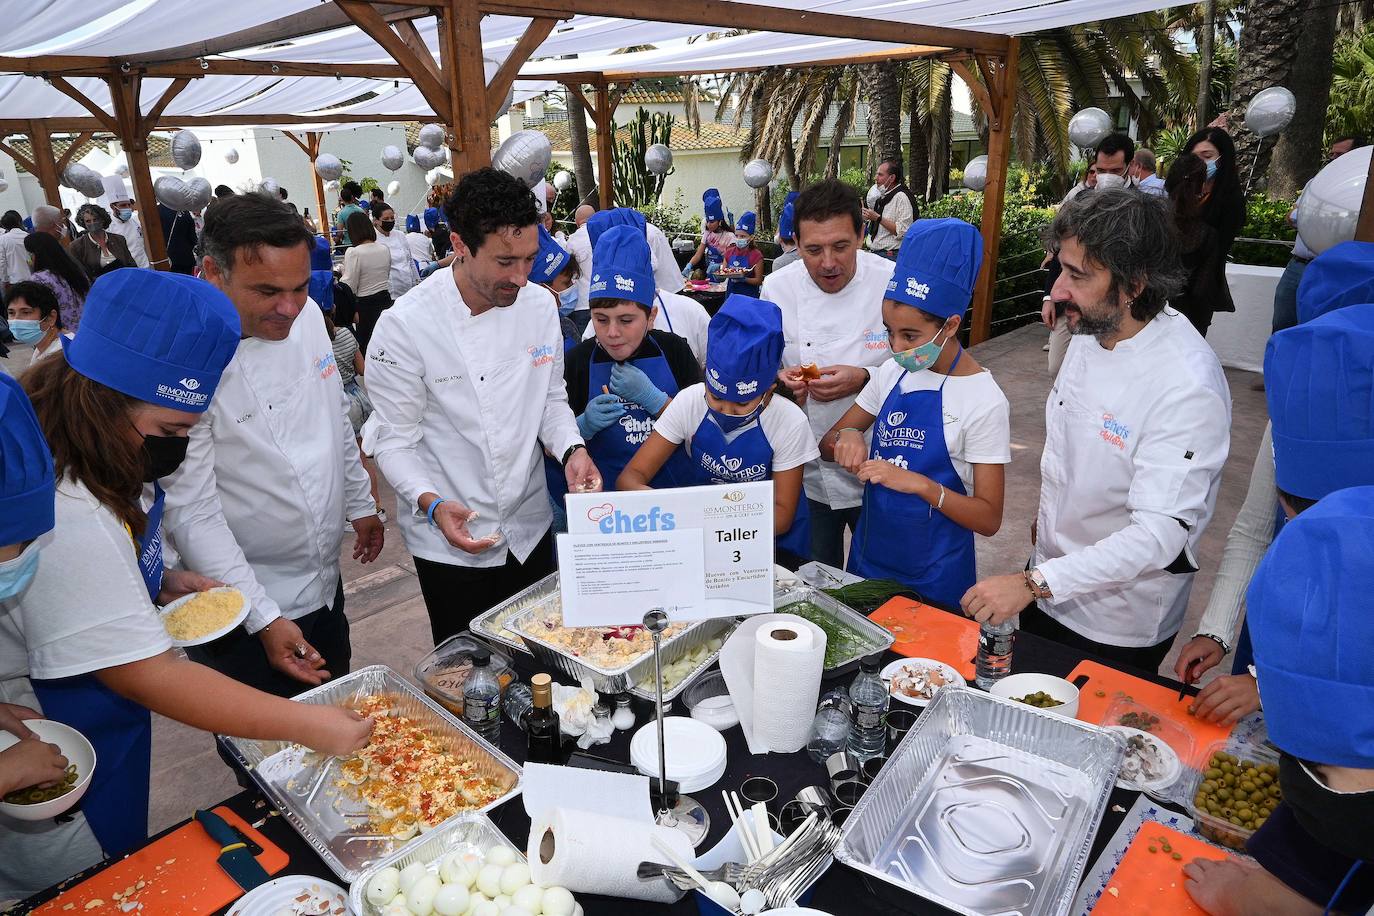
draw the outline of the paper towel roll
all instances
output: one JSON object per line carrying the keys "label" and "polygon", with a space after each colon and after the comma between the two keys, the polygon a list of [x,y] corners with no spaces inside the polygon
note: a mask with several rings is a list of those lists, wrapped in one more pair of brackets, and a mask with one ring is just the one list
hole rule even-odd
{"label": "paper towel roll", "polygon": [[694,848],[685,835],[676,829],[580,810],[557,808],[532,823],[529,838],[527,856],[533,882],[543,886],[559,885],[574,891],[664,903],[676,902],[683,893],[665,879],[641,882],[637,876],[638,863],[646,861],[670,864],[653,846],[650,838],[657,836],[689,862],[695,859]]}
{"label": "paper towel roll", "polygon": [[813,625],[799,618],[789,620],[787,615],[781,619],[769,620],[756,630],[753,681],[756,738],[772,752],[791,753],[802,749],[806,744],[813,719],[823,667],[825,640],[823,630],[818,641]]}

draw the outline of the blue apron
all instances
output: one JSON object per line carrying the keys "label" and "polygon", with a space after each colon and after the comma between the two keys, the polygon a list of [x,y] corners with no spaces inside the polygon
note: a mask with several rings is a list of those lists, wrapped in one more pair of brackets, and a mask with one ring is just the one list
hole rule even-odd
{"label": "blue apron", "polygon": [[[773,449],[758,421],[739,431],[729,441],[708,412],[693,435],[683,446],[682,452],[689,457],[688,478],[682,485],[712,485],[764,481],[772,478]],[[792,525],[786,533],[775,537],[775,548],[789,552],[804,561],[811,558],[811,542],[808,504],[804,492],[799,497]]]}
{"label": "blue apron", "polygon": [[[728,281],[727,288],[727,294],[735,294],[757,298],[760,297],[760,286],[747,283],[741,278],[733,278]],[[726,267],[750,269],[748,250],[735,248],[735,252],[728,255],[726,259]]]}
{"label": "blue apron", "polygon": [[[956,607],[966,591],[976,583],[974,533],[953,521],[918,496],[867,483],[861,516],[853,537],[847,571],[868,578],[885,578],[898,580],[933,601]],[[944,432],[942,390],[948,375],[935,390],[918,390],[903,394],[900,387],[905,371],[890,391],[876,419],[870,457],[890,461],[900,467],[923,474],[952,493],[968,495],[948,453]],[[962,354],[962,350],[951,367],[952,374]]]}
{"label": "blue apron", "polygon": [[[150,785],[151,715],[147,708],[123,697],[103,685],[93,673],[55,680],[33,680],[33,685],[46,717],[78,729],[92,744],[98,761],[89,789],[79,806],[106,856],[115,857],[129,852],[147,839]],[[164,570],[161,528],[165,494],[155,482],[155,498],[143,537],[136,540],[139,568],[152,601],[160,592]]]}
{"label": "blue apron", "polygon": [[705,244],[705,269],[707,278],[713,282],[719,279],[718,273],[719,269],[724,263],[724,257],[721,250],[709,244]]}
{"label": "blue apron", "polygon": [[[626,412],[619,420],[599,432],[587,442],[588,451],[601,474],[606,489],[614,489],[616,480],[653,429],[654,418],[641,406],[625,401]],[[654,385],[671,397],[679,392],[678,386],[660,346],[649,337],[645,337],[658,352],[657,356],[630,360],[629,364],[642,370]],[[674,453],[650,482],[650,486],[656,489],[686,485],[690,479],[690,460],[679,450]],[[596,361],[593,352],[589,367],[588,399],[601,395],[603,386],[609,386],[614,361]]]}

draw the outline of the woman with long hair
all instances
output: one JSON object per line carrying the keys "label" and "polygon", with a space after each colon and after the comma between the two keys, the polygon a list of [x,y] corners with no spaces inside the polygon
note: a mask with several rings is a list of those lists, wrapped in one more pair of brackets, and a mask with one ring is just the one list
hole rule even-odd
{"label": "woman with long hair", "polygon": [[[26,653],[34,691],[46,717],[78,729],[93,745],[100,762],[82,804],[82,814],[106,856],[117,856],[142,842],[147,834],[152,711],[205,731],[256,739],[300,742],[325,754],[347,754],[367,743],[372,723],[344,708],[301,704],[263,693],[176,654],[155,606],[221,584],[190,571],[164,568],[161,529],[163,498],[159,480],[172,474],[185,457],[189,431],[202,416],[240,340],[240,322],[233,304],[212,285],[185,275],[127,268],[103,276],[91,287],[84,329],[70,344],[27,370],[22,379],[51,452],[57,483],[54,527],[33,580],[11,612],[16,623],[0,639],[22,639],[22,644],[4,646],[5,654]],[[4,844],[15,837],[0,825],[0,861],[8,857]],[[65,875],[95,863],[65,862]]]}
{"label": "woman with long hair", "polygon": [[1240,234],[1246,219],[1246,204],[1238,173],[1234,143],[1226,131],[1217,127],[1206,127],[1194,133],[1185,145],[1183,154],[1192,154],[1203,161],[1205,172],[1199,216],[1215,233],[1212,243],[1218,254],[1218,260],[1213,269],[1214,295],[1206,300],[1196,299],[1188,316],[1201,335],[1206,336],[1214,312],[1234,312],[1235,308],[1225,277],[1225,262],[1236,237]]}
{"label": "woman with long hair", "polygon": [[75,333],[79,328],[85,299],[90,287],[90,281],[85,272],[56,238],[46,232],[33,232],[24,239],[24,248],[33,256],[32,279],[46,286],[52,290],[58,301],[62,325],[68,332]]}
{"label": "woman with long hair", "polygon": [[391,249],[378,241],[372,220],[364,211],[359,210],[346,215],[345,226],[351,245],[345,251],[341,279],[356,297],[356,323],[358,343],[365,353],[372,332],[381,313],[393,304],[390,293]]}
{"label": "woman with long hair", "polygon": [[1183,154],[1171,164],[1165,183],[1165,191],[1171,202],[1174,220],[1180,236],[1181,259],[1186,275],[1184,286],[1177,295],[1170,298],[1170,305],[1186,317],[1204,336],[1215,304],[1222,294],[1219,289],[1226,287],[1224,253],[1218,243],[1216,231],[1202,216],[1206,193],[1207,163],[1196,154]]}

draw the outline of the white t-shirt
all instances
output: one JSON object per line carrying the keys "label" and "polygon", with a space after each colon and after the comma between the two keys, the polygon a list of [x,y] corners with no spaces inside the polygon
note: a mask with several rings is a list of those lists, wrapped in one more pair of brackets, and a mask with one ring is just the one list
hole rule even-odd
{"label": "white t-shirt", "polygon": [[159,620],[138,567],[135,542],[119,520],[80,483],[65,479],[56,486],[55,527],[44,545],[36,576],[17,606],[18,624],[26,639],[32,677],[52,679],[74,676],[154,657],[171,648],[171,641]]}
{"label": "white t-shirt", "polygon": [[929,371],[906,373],[895,361],[889,360],[872,371],[872,378],[858,396],[855,404],[876,417],[900,377],[902,394],[920,390],[935,390],[944,382],[942,403],[946,446],[952,463],[968,494],[973,494],[973,464],[1007,464],[1011,461],[1009,418],[1009,402],[987,369],[971,376],[945,376]]}
{"label": "white t-shirt", "polygon": [[[804,413],[791,401],[775,395],[761,414],[759,420],[766,438],[774,451],[772,469],[774,474],[801,466],[819,456],[819,451]],[[685,389],[675,396],[655,423],[654,430],[670,442],[680,445],[694,434],[707,415],[704,383],[699,383]]]}

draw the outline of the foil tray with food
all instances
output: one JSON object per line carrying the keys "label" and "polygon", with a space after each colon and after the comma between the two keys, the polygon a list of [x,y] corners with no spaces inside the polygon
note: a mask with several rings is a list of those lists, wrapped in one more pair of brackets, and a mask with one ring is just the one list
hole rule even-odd
{"label": "foil tray with food", "polygon": [[911,905],[911,893],[961,914],[1016,913],[1025,916],[1062,916],[1069,911],[1124,753],[1124,742],[1103,729],[959,685],[942,688],[890,757],[846,821],[835,854],[840,862],[880,881],[885,892]]}
{"label": "foil tray with food", "polygon": [[[665,702],[675,699],[702,674],[718,661],[722,646],[739,624],[738,618],[720,618],[705,621],[661,650],[662,661],[663,697]],[[636,672],[639,676],[629,688],[628,692],[643,699],[655,702],[657,695],[654,685],[654,666],[651,654],[646,662],[636,667]]]}
{"label": "foil tray with food", "polygon": [[463,812],[488,810],[519,793],[521,774],[518,764],[486,742],[391,669],[381,665],[364,668],[295,697],[299,702],[347,707],[375,719],[374,731],[367,747],[348,757],[325,756],[291,743],[219,737],[236,761],[251,773],[265,794],[340,879],[351,881],[376,862]]}
{"label": "foil tray with food", "polygon": [[791,589],[775,591],[775,612],[795,614],[818,626],[826,633],[827,641],[824,665],[825,677],[832,677],[847,673],[857,668],[858,662],[863,658],[887,651],[893,645],[894,637],[891,632],[819,590],[804,584]]}
{"label": "foil tray with food", "polygon": [[541,606],[552,600],[561,600],[559,575],[556,571],[474,618],[468,626],[472,633],[494,644],[530,656],[530,650],[518,633],[508,627],[512,619],[530,608]]}

